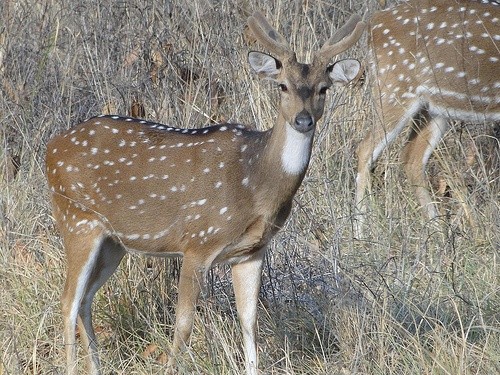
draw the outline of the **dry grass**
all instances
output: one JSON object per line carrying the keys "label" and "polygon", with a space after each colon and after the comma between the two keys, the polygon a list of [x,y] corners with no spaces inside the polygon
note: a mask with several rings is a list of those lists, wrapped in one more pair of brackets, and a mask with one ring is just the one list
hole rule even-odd
{"label": "dry grass", "polygon": [[[377,168],[373,202],[369,216],[370,232],[360,240],[352,237],[355,146],[373,120],[366,86],[332,94],[317,134],[311,168],[297,196],[291,218],[270,245],[264,273],[259,320],[259,346],[262,371],[266,374],[489,374],[500,372],[500,302],[499,279],[500,217],[498,140],[488,136],[490,128],[456,128],[437,152],[430,169],[436,189],[446,193],[439,201],[444,216],[439,231],[422,220],[399,165],[398,146],[388,151]],[[193,127],[219,120],[240,121],[263,129],[272,125],[276,110],[276,89],[251,77],[246,61],[248,47],[242,35],[245,19],[254,8],[250,2],[212,1],[116,1],[8,0],[0,3],[0,281],[0,374],[61,374],[64,366],[59,299],[63,283],[65,263],[62,247],[50,216],[43,162],[46,141],[58,132],[100,112],[128,113],[133,102],[144,105],[134,109],[152,120]],[[168,349],[171,340],[178,262],[127,256],[115,275],[97,296],[94,310],[105,373],[152,374],[161,372],[162,349]],[[241,340],[227,268],[219,267],[210,274],[210,295],[201,301],[190,348],[180,362],[180,373],[240,374],[242,362]],[[262,8],[290,39],[302,58],[307,59],[309,50],[317,47],[353,12],[367,12],[365,1],[336,2],[298,1],[259,2],[255,7]],[[363,59],[365,44],[364,40],[348,54]],[[369,2],[368,14],[378,5]]]}

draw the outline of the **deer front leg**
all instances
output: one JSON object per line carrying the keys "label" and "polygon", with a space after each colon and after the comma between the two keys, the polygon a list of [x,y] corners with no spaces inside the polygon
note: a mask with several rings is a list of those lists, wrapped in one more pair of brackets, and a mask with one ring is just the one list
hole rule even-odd
{"label": "deer front leg", "polygon": [[243,335],[245,358],[246,375],[257,375],[258,361],[256,338],[257,308],[259,290],[261,285],[261,277],[264,254],[264,249],[261,249],[250,259],[232,266],[233,287],[235,292],[237,310],[242,329]]}
{"label": "deer front leg", "polygon": [[176,358],[180,351],[187,343],[192,331],[194,317],[196,305],[201,289],[201,284],[205,275],[203,265],[196,258],[185,253],[180,274],[178,289],[178,298],[176,312],[176,318],[172,348],[167,365],[167,373],[173,373],[175,364]]}

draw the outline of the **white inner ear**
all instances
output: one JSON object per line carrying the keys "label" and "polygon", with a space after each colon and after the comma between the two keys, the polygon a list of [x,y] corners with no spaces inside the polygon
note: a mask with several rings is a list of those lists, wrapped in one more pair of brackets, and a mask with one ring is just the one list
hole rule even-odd
{"label": "white inner ear", "polygon": [[268,79],[275,79],[279,73],[280,70],[278,69],[276,59],[273,57],[264,53],[258,52],[250,52],[248,57],[249,62],[252,68],[257,74],[262,75]]}
{"label": "white inner ear", "polygon": [[331,78],[334,83],[339,84],[345,85],[354,79],[358,75],[361,68],[361,65],[359,61],[355,59],[346,59],[335,62],[330,73]]}

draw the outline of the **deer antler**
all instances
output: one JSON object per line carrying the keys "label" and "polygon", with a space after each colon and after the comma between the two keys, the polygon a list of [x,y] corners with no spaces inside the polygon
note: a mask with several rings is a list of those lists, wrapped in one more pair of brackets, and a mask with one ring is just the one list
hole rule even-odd
{"label": "deer antler", "polygon": [[272,53],[276,55],[277,58],[282,59],[288,58],[294,55],[294,53],[290,48],[285,38],[274,29],[260,12],[256,11],[248,20],[248,25],[250,29],[259,42]]}
{"label": "deer antler", "polygon": [[358,41],[362,34],[366,25],[361,19],[360,15],[354,14],[350,18],[341,28],[336,31],[333,35],[316,54],[317,57],[325,60],[329,60],[335,56],[346,50]]}

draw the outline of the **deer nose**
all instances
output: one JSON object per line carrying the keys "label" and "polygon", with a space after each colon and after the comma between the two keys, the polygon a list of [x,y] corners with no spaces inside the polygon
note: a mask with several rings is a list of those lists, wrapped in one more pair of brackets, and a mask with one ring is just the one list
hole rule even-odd
{"label": "deer nose", "polygon": [[303,110],[296,116],[295,120],[295,124],[294,128],[298,131],[303,133],[308,131],[312,129],[314,125],[314,120],[311,115],[307,111]]}

